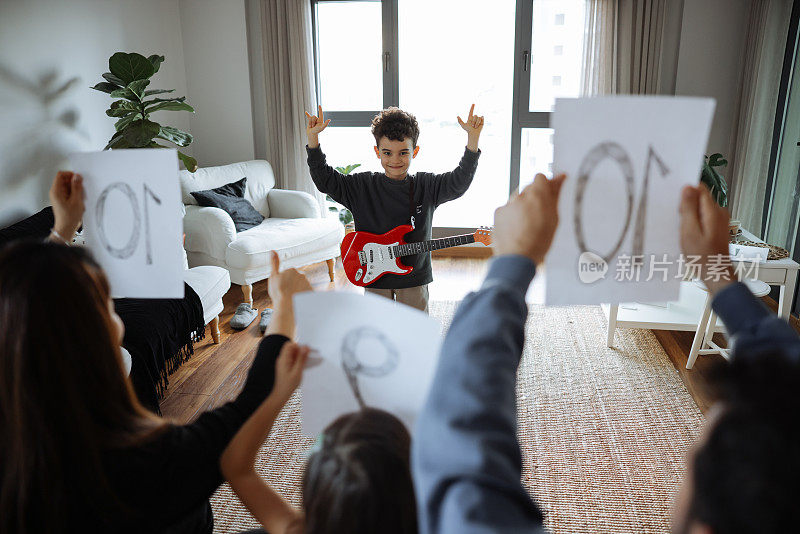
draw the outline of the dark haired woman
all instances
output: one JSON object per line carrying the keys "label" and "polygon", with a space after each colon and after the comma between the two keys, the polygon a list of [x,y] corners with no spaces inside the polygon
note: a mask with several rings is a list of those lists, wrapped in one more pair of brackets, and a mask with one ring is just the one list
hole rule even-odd
{"label": "dark haired woman", "polygon": [[359,534],[415,534],[417,530],[416,507],[410,468],[410,435],[401,421],[385,411],[369,408],[340,417],[326,428],[308,459],[303,480],[303,512],[296,511],[259,477],[254,468],[256,455],[282,408],[299,384],[309,349],[287,342],[276,366],[275,386],[267,398],[233,438],[221,458],[222,472],[238,496],[269,534],[295,533],[330,534],[338,533]]}
{"label": "dark haired woman", "polygon": [[[83,214],[82,185],[79,177],[59,172],[50,193],[56,221],[49,243],[17,242],[0,251],[0,532],[70,532],[74,530],[120,532],[212,532],[213,522],[208,498],[223,481],[218,459],[232,437],[272,390],[276,357],[294,331],[281,329],[291,324],[292,309],[276,309],[270,334],[262,341],[241,394],[234,401],[201,415],[192,425],[174,425],[146,411],[137,400],[125,375],[119,348],[123,331],[110,299],[108,282],[101,269],[84,250],[57,243],[70,242]],[[293,293],[311,289],[306,279],[294,270],[272,276],[269,289],[275,302],[290,300]]]}

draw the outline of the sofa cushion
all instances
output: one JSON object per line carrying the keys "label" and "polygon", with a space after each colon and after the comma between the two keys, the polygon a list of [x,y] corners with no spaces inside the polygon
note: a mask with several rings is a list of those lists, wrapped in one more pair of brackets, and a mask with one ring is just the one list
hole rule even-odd
{"label": "sofa cushion", "polygon": [[227,246],[226,263],[233,268],[247,269],[269,265],[268,253],[273,250],[277,251],[282,260],[287,260],[311,251],[316,251],[340,243],[342,229],[339,221],[331,218],[314,218],[292,219],[267,218],[260,225],[238,234],[236,239]]}
{"label": "sofa cushion", "polygon": [[264,220],[264,216],[260,214],[244,196],[245,187],[247,178],[245,177],[237,181],[229,183],[211,190],[194,191],[190,194],[196,199],[199,205],[206,207],[216,207],[222,209],[230,215],[234,223],[237,232],[242,232],[258,225]]}
{"label": "sofa cushion", "polygon": [[211,308],[216,302],[222,298],[229,289],[231,284],[229,274],[224,268],[213,266],[198,266],[184,271],[184,280],[197,294],[200,298],[203,307],[204,313]]}

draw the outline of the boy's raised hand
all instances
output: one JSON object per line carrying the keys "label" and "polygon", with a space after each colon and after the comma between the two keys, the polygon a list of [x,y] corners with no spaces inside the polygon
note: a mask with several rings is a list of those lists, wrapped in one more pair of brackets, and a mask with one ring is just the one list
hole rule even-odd
{"label": "boy's raised hand", "polygon": [[322,131],[329,125],[331,119],[325,120],[321,104],[318,108],[318,115],[315,116],[306,111],[305,114],[308,120],[306,130],[309,148],[315,148],[319,145],[318,134]]}
{"label": "boy's raised hand", "polygon": [[474,110],[475,104],[472,104],[466,121],[462,120],[460,116],[457,116],[459,124],[468,134],[468,142],[467,146],[472,152],[477,152],[478,148],[478,140],[484,124],[484,117],[482,116],[474,115]]}

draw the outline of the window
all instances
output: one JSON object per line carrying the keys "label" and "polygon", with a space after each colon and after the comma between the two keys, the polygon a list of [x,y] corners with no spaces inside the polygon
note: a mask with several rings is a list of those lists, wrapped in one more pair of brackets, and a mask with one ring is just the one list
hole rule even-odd
{"label": "window", "polygon": [[372,150],[374,140],[369,133],[370,121],[379,110],[394,104],[414,114],[420,123],[420,152],[410,169],[442,172],[455,168],[463,152],[466,138],[455,117],[465,117],[473,101],[477,112],[487,118],[480,142],[482,155],[473,184],[462,198],[439,207],[434,216],[435,227],[470,228],[491,223],[494,209],[506,201],[509,193],[531,182],[536,172],[552,172],[552,132],[549,128],[549,117],[557,97],[573,97],[579,94],[583,41],[585,0],[462,0],[456,9],[446,0],[314,0],[315,49],[318,98],[331,122],[323,137],[327,156],[333,166],[361,163],[359,170],[382,170]]}
{"label": "window", "polygon": [[381,42],[381,3],[372,1],[352,2],[319,2],[317,8],[317,33],[318,81],[320,92],[325,96],[325,106],[337,110],[382,109],[382,67],[380,54]]}

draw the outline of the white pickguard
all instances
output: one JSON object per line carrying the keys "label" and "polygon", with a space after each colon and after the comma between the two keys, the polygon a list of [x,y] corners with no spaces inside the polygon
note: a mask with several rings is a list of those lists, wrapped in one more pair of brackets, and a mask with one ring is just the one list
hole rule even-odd
{"label": "white pickguard", "polygon": [[399,242],[388,245],[382,245],[371,243],[364,246],[363,250],[367,262],[365,266],[366,271],[364,275],[363,282],[367,285],[384,273],[404,273],[405,271],[398,267],[396,260],[390,256],[390,247],[397,246]]}

